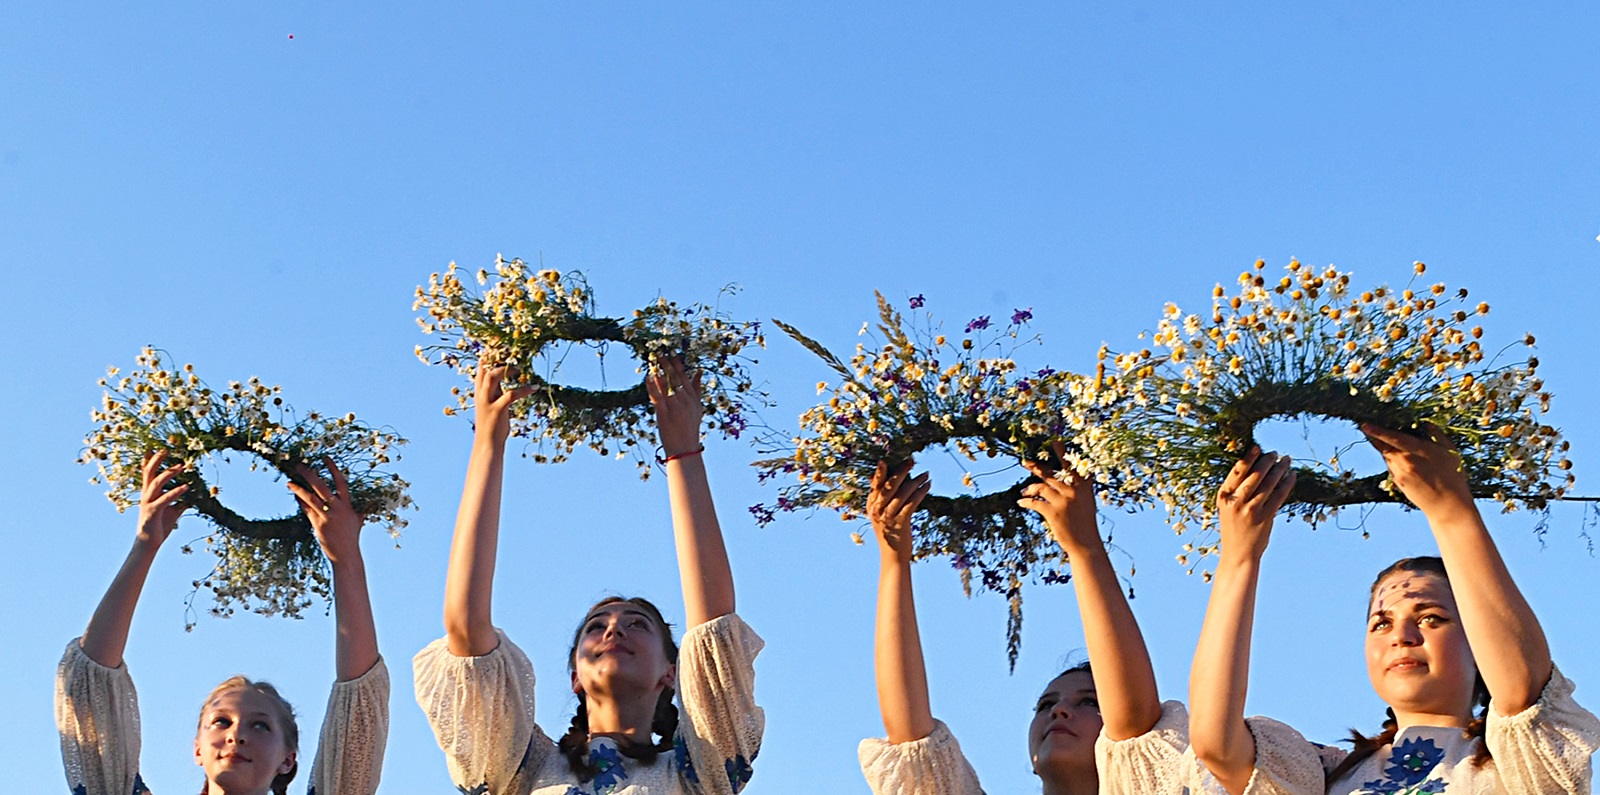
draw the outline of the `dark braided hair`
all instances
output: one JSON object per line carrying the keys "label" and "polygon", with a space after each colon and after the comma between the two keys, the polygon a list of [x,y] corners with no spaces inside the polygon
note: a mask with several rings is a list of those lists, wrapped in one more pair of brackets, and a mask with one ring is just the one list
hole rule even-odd
{"label": "dark braided hair", "polygon": [[[1362,762],[1393,742],[1398,732],[1398,724],[1394,711],[1390,707],[1380,733],[1368,737],[1352,727],[1349,739],[1353,746],[1351,753],[1327,775],[1326,781],[1331,784],[1352,770]],[[1369,606],[1380,584],[1391,575],[1400,572],[1436,575],[1449,584],[1448,575],[1441,557],[1423,556],[1398,560],[1379,573],[1369,591]],[[1473,718],[1462,731],[1467,739],[1484,738],[1487,711],[1490,695],[1480,673],[1475,679],[1472,698]],[[1470,760],[1475,767],[1480,767],[1492,757],[1486,743],[1482,743]]]}
{"label": "dark braided hair", "polygon": [[[662,738],[657,742],[639,741],[628,738],[616,738],[619,753],[649,765],[655,762],[659,753],[672,750],[679,720],[674,688],[667,686],[660,694],[652,719],[651,734]],[[587,759],[589,731],[586,694],[580,690],[577,694],[578,705],[569,729],[558,741],[558,749],[566,758],[570,768],[581,782],[589,781],[601,771]],[[625,602],[639,607],[657,623],[661,634],[663,650],[669,662],[676,663],[679,650],[671,635],[671,625],[666,621],[657,607],[647,600],[637,597],[625,599],[613,596],[600,600],[586,612],[586,617],[596,609],[610,604]],[[568,655],[568,673],[575,673],[577,649],[582,636],[584,624],[580,624]]]}

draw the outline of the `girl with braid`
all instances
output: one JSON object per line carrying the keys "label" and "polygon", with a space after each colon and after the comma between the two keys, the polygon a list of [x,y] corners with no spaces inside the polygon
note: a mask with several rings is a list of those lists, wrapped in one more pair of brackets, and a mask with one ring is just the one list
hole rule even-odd
{"label": "girl with braid", "polygon": [[764,715],[753,699],[753,661],[763,642],[735,613],[734,586],[701,455],[700,426],[703,414],[698,378],[674,359],[658,363],[645,378],[663,448],[688,628],[680,651],[659,609],[644,599],[605,598],[588,610],[574,635],[566,666],[578,705],[570,727],[555,741],[534,722],[534,669],[525,654],[490,621],[491,587],[495,568],[504,457],[512,403],[530,394],[528,388],[506,388],[507,368],[482,367],[476,379],[475,440],[454,536],[445,597],[445,636],[420,652],[414,662],[416,695],[445,753],[451,777],[462,792],[477,795],[735,795],[748,782],[764,729]]}
{"label": "girl with braid", "polygon": [[1425,438],[1365,424],[1361,429],[1384,458],[1394,484],[1427,518],[1441,556],[1403,559],[1381,571],[1369,594],[1365,647],[1368,675],[1376,692],[1390,707],[1383,731],[1373,738],[1355,732],[1352,752],[1312,744],[1283,723],[1243,715],[1257,581],[1273,518],[1295,483],[1289,458],[1253,450],[1233,468],[1217,495],[1222,547],[1191,678],[1193,753],[1204,767],[1197,780],[1209,792],[1299,795],[1415,795],[1428,792],[1485,795],[1588,795],[1591,784],[1590,757],[1600,744],[1600,720],[1572,700],[1573,684],[1554,667],[1542,628],[1509,574],[1475,506],[1456,451],[1438,429],[1423,425]]}
{"label": "girl with braid", "polygon": [[[176,526],[189,485],[176,483],[184,466],[163,467],[164,453],[145,458],[136,538],[133,547],[80,637],[70,642],[57,670],[56,715],[65,770],[72,795],[150,795],[139,772],[140,726],[137,695],[123,657],[133,613],[154,557]],[[289,488],[301,505],[332,568],[337,629],[336,662],[338,681],[334,683],[306,790],[307,795],[372,795],[377,791],[388,729],[389,677],[379,653],[358,536],[364,520],[351,506],[345,476],[329,461],[333,488],[304,466]],[[201,795],[285,795],[298,770],[299,733],[293,709],[272,685],[236,675],[216,686],[202,704],[194,747],[195,762],[206,773]]]}
{"label": "girl with braid", "polygon": [[[1029,757],[1047,795],[1182,795],[1187,779],[1187,715],[1181,703],[1159,701],[1153,671],[1142,636],[1113,569],[1098,530],[1092,483],[1027,461],[1022,462],[1039,479],[1025,488],[1020,505],[1039,513],[1069,558],[1090,661],[1065,671],[1048,684],[1037,701],[1027,733]],[[881,560],[876,643],[876,666],[879,700],[888,738],[863,740],[859,753],[863,771],[875,795],[983,795],[977,777],[947,726],[932,717],[910,579],[911,519],[931,488],[927,473],[908,478],[912,464],[891,469],[881,462],[868,499],[868,514],[879,541]]]}

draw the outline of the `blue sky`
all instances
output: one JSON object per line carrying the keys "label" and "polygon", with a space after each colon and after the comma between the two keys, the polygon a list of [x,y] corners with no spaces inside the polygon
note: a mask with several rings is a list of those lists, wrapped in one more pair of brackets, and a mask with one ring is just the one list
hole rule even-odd
{"label": "blue sky", "polygon": [[[130,366],[140,346],[155,343],[215,382],[255,375],[283,386],[291,403],[390,425],[412,440],[399,467],[420,506],[397,550],[375,529],[365,544],[382,646],[396,678],[385,792],[448,792],[444,763],[410,694],[409,657],[437,635],[449,533],[469,445],[467,423],[441,415],[454,376],[414,360],[411,290],[452,259],[475,270],[501,252],[587,273],[602,310],[621,315],[657,296],[706,301],[730,281],[745,289],[724,305],[737,316],[786,319],[840,351],[852,346],[877,289],[897,300],[920,292],[947,323],[1031,306],[1045,344],[1026,355],[1062,368],[1088,367],[1101,341],[1128,348],[1168,300],[1195,307],[1257,257],[1353,269],[1357,284],[1407,280],[1413,259],[1494,305],[1490,334],[1533,332],[1584,493],[1599,465],[1600,425],[1584,405],[1600,388],[1589,329],[1600,261],[1600,11],[1574,3],[1535,11],[1478,4],[1133,5],[587,4],[287,4],[13,4],[0,20],[0,267],[7,299],[0,332],[13,346],[0,390],[0,474],[13,485],[0,592],[8,652],[0,661],[9,789],[42,793],[62,786],[50,708],[52,667],[121,562],[134,531],[74,464],[106,365]],[[879,732],[869,645],[877,560],[834,516],[792,516],[757,530],[743,508],[773,495],[755,483],[750,446],[715,439],[707,453],[739,586],[740,611],[769,641],[757,669],[769,730],[750,793],[864,792],[854,744]],[[638,483],[629,464],[582,454],[563,466],[511,465],[495,616],[541,670],[539,720],[559,732],[573,708],[561,671],[569,631],[595,597],[615,591],[652,597],[681,619],[663,482]],[[1371,574],[1396,557],[1433,548],[1419,517],[1383,508],[1339,527],[1281,526],[1263,580],[1250,710],[1282,717],[1323,742],[1382,719],[1360,663],[1361,608]],[[315,728],[333,675],[332,618],[204,620],[184,634],[183,597],[208,565],[171,547],[155,565],[126,654],[143,699],[145,778],[161,793],[193,787],[193,714],[210,685],[237,671],[279,682]],[[1069,587],[1029,589],[1022,661],[1007,675],[1000,600],[961,597],[953,570],[929,561],[916,574],[935,711],[954,728],[990,791],[1033,791],[1023,737],[1033,696],[1083,641]],[[1577,507],[1557,507],[1542,547],[1524,513],[1490,520],[1583,702],[1600,680],[1600,655],[1582,608],[1599,597]],[[1156,513],[1108,515],[1165,694],[1182,698],[1207,589],[1171,561],[1179,544]],[[764,417],[791,428],[825,370],[789,340],[773,338],[758,370],[778,403]],[[203,537],[204,522],[188,518],[176,536]],[[259,510],[288,506],[288,497],[262,493]]]}

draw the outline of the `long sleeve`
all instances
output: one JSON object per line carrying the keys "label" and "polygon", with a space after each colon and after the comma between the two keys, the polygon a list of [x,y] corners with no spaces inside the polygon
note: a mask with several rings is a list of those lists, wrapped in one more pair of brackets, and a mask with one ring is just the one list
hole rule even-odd
{"label": "long sleeve", "polygon": [[890,743],[887,739],[871,738],[861,741],[858,752],[863,773],[874,795],[983,795],[976,773],[962,753],[956,739],[943,722],[935,719],[935,729],[926,737],[906,743]]}
{"label": "long sleeve", "polygon": [[377,790],[382,767],[389,725],[390,676],[384,661],[380,658],[369,671],[356,679],[334,683],[322,725],[316,758],[313,764],[307,795],[374,795]]}
{"label": "long sleeve", "polygon": [[140,722],[137,694],[125,664],[117,668],[108,668],[93,661],[82,651],[78,639],[73,639],[68,645],[56,671],[55,714],[60,737],[63,765],[71,791],[77,795],[141,795],[148,792],[137,773],[140,748]]}
{"label": "long sleeve", "polygon": [[1588,795],[1592,776],[1590,757],[1600,745],[1600,722],[1595,715],[1577,704],[1572,697],[1575,686],[1558,671],[1554,670],[1540,698],[1535,704],[1515,715],[1499,717],[1491,702],[1485,737],[1506,795],[1538,795],[1565,793]]}
{"label": "long sleeve", "polygon": [[511,792],[511,785],[521,770],[537,771],[555,746],[534,723],[534,672],[530,660],[498,629],[499,645],[489,653],[475,657],[459,657],[450,653],[445,639],[436,640],[417,654],[414,660],[415,694],[446,757],[451,779],[464,791],[503,795],[525,795]]}
{"label": "long sleeve", "polygon": [[1181,795],[1187,791],[1190,777],[1190,761],[1185,757],[1189,749],[1188,734],[1188,714],[1183,704],[1175,700],[1162,703],[1161,716],[1153,727],[1142,735],[1118,741],[1111,740],[1102,733],[1095,742],[1095,754],[1102,795]]}
{"label": "long sleeve", "polygon": [[736,615],[730,613],[694,627],[685,633],[679,656],[679,690],[687,721],[680,722],[678,740],[687,756],[685,778],[698,786],[702,792],[729,795],[737,794],[751,778],[752,764],[759,751],[764,731],[764,711],[755,703],[753,661],[765,644],[759,636]]}

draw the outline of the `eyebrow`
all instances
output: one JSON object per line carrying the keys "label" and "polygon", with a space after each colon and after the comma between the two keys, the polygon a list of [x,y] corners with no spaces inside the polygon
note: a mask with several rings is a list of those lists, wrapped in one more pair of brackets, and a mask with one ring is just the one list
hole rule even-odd
{"label": "eyebrow", "polygon": [[[651,616],[640,609],[634,608],[625,608],[620,611],[624,615],[636,616],[651,620]],[[602,610],[591,614],[582,622],[586,625],[592,620],[600,616],[614,612],[620,612],[618,611],[612,611]]]}
{"label": "eyebrow", "polygon": [[[1419,611],[1431,609],[1443,610],[1448,612],[1450,608],[1442,602],[1422,601],[1415,603],[1415,611]],[[1391,617],[1394,610],[1387,608],[1382,609],[1376,610],[1369,614],[1369,618],[1382,617]]]}

